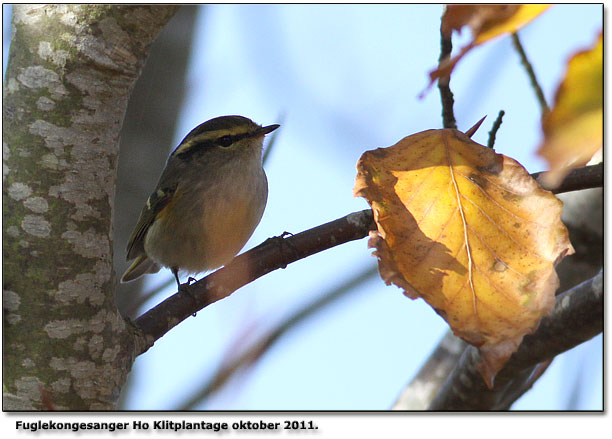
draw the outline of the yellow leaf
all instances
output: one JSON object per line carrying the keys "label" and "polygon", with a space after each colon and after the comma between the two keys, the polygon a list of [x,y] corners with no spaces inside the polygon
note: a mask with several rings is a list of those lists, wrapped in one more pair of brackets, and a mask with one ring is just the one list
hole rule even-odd
{"label": "yellow leaf", "polygon": [[556,93],[554,108],[541,120],[545,138],[537,153],[549,162],[551,171],[543,176],[545,184],[550,187],[556,187],[572,168],[585,165],[603,145],[603,49],[602,34],[600,34],[592,49],[578,52],[569,60],[566,74]]}
{"label": "yellow leaf", "polygon": [[467,26],[472,30],[473,41],[461,50],[458,55],[441,63],[438,68],[430,72],[431,84],[438,78],[449,76],[458,61],[472,48],[485,42],[503,35],[516,32],[529,23],[547,9],[551,5],[543,4],[517,4],[495,5],[478,4],[474,5],[447,5],[442,19],[441,32],[449,38],[453,31],[460,32],[463,27]]}
{"label": "yellow leaf", "polygon": [[424,299],[448,322],[456,335],[481,348],[484,357],[483,376],[490,386],[495,374],[518,346],[523,336],[535,330],[542,316],[551,310],[558,281],[554,266],[564,255],[573,253],[566,228],[561,222],[562,202],[541,187],[518,162],[474,142],[458,130],[444,129],[424,131],[405,138],[393,146],[364,152],[357,165],[358,173],[353,193],[367,199],[373,210],[378,231],[371,232],[370,245],[376,248],[381,276],[388,284],[393,283],[402,288],[408,297]]}

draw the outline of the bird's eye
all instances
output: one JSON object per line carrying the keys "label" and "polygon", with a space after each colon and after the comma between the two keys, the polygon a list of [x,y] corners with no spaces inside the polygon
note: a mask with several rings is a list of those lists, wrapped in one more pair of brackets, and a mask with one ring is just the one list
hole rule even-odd
{"label": "bird's eye", "polygon": [[233,140],[231,136],[230,135],[226,135],[217,139],[217,144],[223,147],[229,147],[233,142]]}

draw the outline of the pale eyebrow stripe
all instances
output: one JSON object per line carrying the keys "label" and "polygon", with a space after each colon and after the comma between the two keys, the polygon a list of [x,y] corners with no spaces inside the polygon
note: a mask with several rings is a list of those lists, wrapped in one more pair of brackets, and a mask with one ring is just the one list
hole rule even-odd
{"label": "pale eyebrow stripe", "polygon": [[249,127],[239,127],[232,129],[222,129],[201,133],[185,140],[176,148],[172,155],[185,153],[194,146],[200,143],[209,142],[217,139],[226,135],[239,139],[245,136],[250,132]]}
{"label": "pale eyebrow stripe", "polygon": [[241,128],[227,129],[222,129],[201,133],[191,138],[187,139],[187,143],[208,141],[217,139],[226,135],[229,135],[233,137],[248,134],[250,128],[246,127],[239,127]]}

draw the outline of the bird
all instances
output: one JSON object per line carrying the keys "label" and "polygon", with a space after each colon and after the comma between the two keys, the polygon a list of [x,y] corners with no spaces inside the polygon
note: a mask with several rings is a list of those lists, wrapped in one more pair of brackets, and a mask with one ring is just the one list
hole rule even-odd
{"label": "bird", "polygon": [[179,270],[191,273],[199,273],[216,269],[228,263],[244,246],[261,220],[267,202],[268,184],[266,175],[262,165],[263,137],[280,127],[278,124],[262,126],[243,116],[231,115],[213,118],[199,125],[188,133],[170,155],[154,190],[148,198],[127,244],[127,261],[133,261],[121,278],[121,282],[128,282],[148,273],[156,273],[163,267],[170,268],[180,289]]}

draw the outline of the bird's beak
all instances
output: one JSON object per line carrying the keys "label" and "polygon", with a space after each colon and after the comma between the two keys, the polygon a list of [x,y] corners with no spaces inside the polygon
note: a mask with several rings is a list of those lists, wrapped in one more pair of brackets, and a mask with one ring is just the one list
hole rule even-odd
{"label": "bird's beak", "polygon": [[256,132],[256,136],[264,135],[268,134],[273,131],[280,127],[280,125],[276,124],[272,125],[271,125],[259,128]]}

